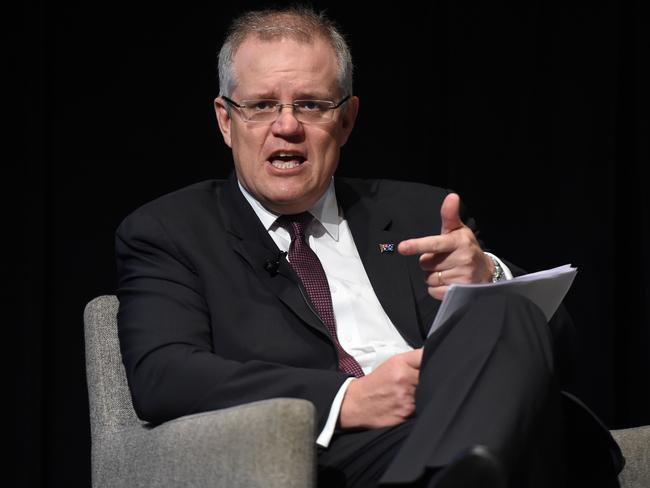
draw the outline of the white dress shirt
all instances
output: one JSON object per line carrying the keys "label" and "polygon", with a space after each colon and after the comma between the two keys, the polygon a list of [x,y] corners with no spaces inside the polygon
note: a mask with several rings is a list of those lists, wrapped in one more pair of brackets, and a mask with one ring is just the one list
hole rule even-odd
{"label": "white dress shirt", "polygon": [[[396,354],[412,350],[386,314],[375,294],[359,255],[348,225],[338,206],[332,180],[326,192],[309,211],[315,218],[305,231],[309,245],[321,262],[329,284],[339,343],[361,366],[366,375],[386,360]],[[288,252],[291,240],[289,232],[275,222],[279,216],[264,207],[239,183],[241,191],[280,250]],[[334,432],[345,392],[353,378],[349,378],[341,387],[334,398],[326,424],[317,439],[317,444],[327,448]],[[509,269],[500,262],[508,279],[512,277]]]}

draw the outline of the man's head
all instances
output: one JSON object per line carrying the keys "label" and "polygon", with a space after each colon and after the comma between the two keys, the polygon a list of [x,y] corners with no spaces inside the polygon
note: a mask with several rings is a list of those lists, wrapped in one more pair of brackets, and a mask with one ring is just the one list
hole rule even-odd
{"label": "man's head", "polygon": [[[344,39],[326,18],[308,9],[254,12],[246,14],[235,21],[219,55],[220,96],[214,102],[220,128],[225,141],[232,149],[237,175],[242,185],[266,207],[278,213],[298,213],[311,207],[325,191],[338,164],[341,146],[345,143],[353,127],[358,108],[358,99],[352,96],[352,66],[350,54]],[[274,103],[267,100],[275,100],[283,104],[291,104],[298,100],[321,101],[333,103],[301,103],[296,107],[288,106],[272,109]],[[262,114],[270,107],[273,114]],[[336,105],[348,96],[346,102]],[[256,99],[264,102],[250,103]]]}

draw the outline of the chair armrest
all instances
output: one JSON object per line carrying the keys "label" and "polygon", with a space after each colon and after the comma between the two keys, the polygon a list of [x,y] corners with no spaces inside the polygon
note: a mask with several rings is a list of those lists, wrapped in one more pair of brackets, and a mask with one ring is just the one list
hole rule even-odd
{"label": "chair armrest", "polygon": [[158,487],[162,486],[244,488],[302,488],[315,486],[315,409],[309,401],[294,399],[272,399],[220,410],[187,416],[150,428],[132,428],[114,433],[98,442],[92,453],[103,457],[102,462],[96,463],[99,467],[93,474],[93,486]]}
{"label": "chair armrest", "polygon": [[650,426],[643,426],[632,428],[611,431],[612,435],[619,445],[626,460],[625,466],[619,477],[622,488],[635,488],[650,487]]}

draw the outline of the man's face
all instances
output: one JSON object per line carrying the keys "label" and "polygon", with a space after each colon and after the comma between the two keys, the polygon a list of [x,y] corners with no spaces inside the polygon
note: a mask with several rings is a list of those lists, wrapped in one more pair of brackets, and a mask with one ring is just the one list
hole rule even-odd
{"label": "man's face", "polygon": [[[268,209],[283,214],[299,213],[310,208],[326,190],[338,164],[341,146],[345,143],[353,127],[358,108],[358,99],[353,97],[345,104],[336,110],[332,120],[322,124],[305,124],[296,120],[290,107],[283,108],[278,119],[271,123],[246,123],[236,108],[232,108],[229,116],[226,110],[226,102],[219,98],[215,99],[215,108],[220,128],[225,141],[232,149],[236,172],[241,184]],[[311,43],[301,43],[291,39],[264,41],[251,37],[244,41],[236,52],[233,62],[237,84],[230,98],[239,104],[242,100],[275,99],[287,104],[295,100],[312,99],[338,101],[348,94],[341,93],[337,80],[337,60],[333,49],[324,41],[317,38]]]}

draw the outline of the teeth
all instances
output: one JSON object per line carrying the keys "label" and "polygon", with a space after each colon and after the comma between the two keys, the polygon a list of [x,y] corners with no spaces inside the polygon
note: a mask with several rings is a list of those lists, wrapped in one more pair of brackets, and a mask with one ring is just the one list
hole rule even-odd
{"label": "teeth", "polygon": [[296,160],[286,162],[282,161],[275,160],[270,163],[274,166],[279,169],[291,169],[296,167],[300,165],[299,164]]}

